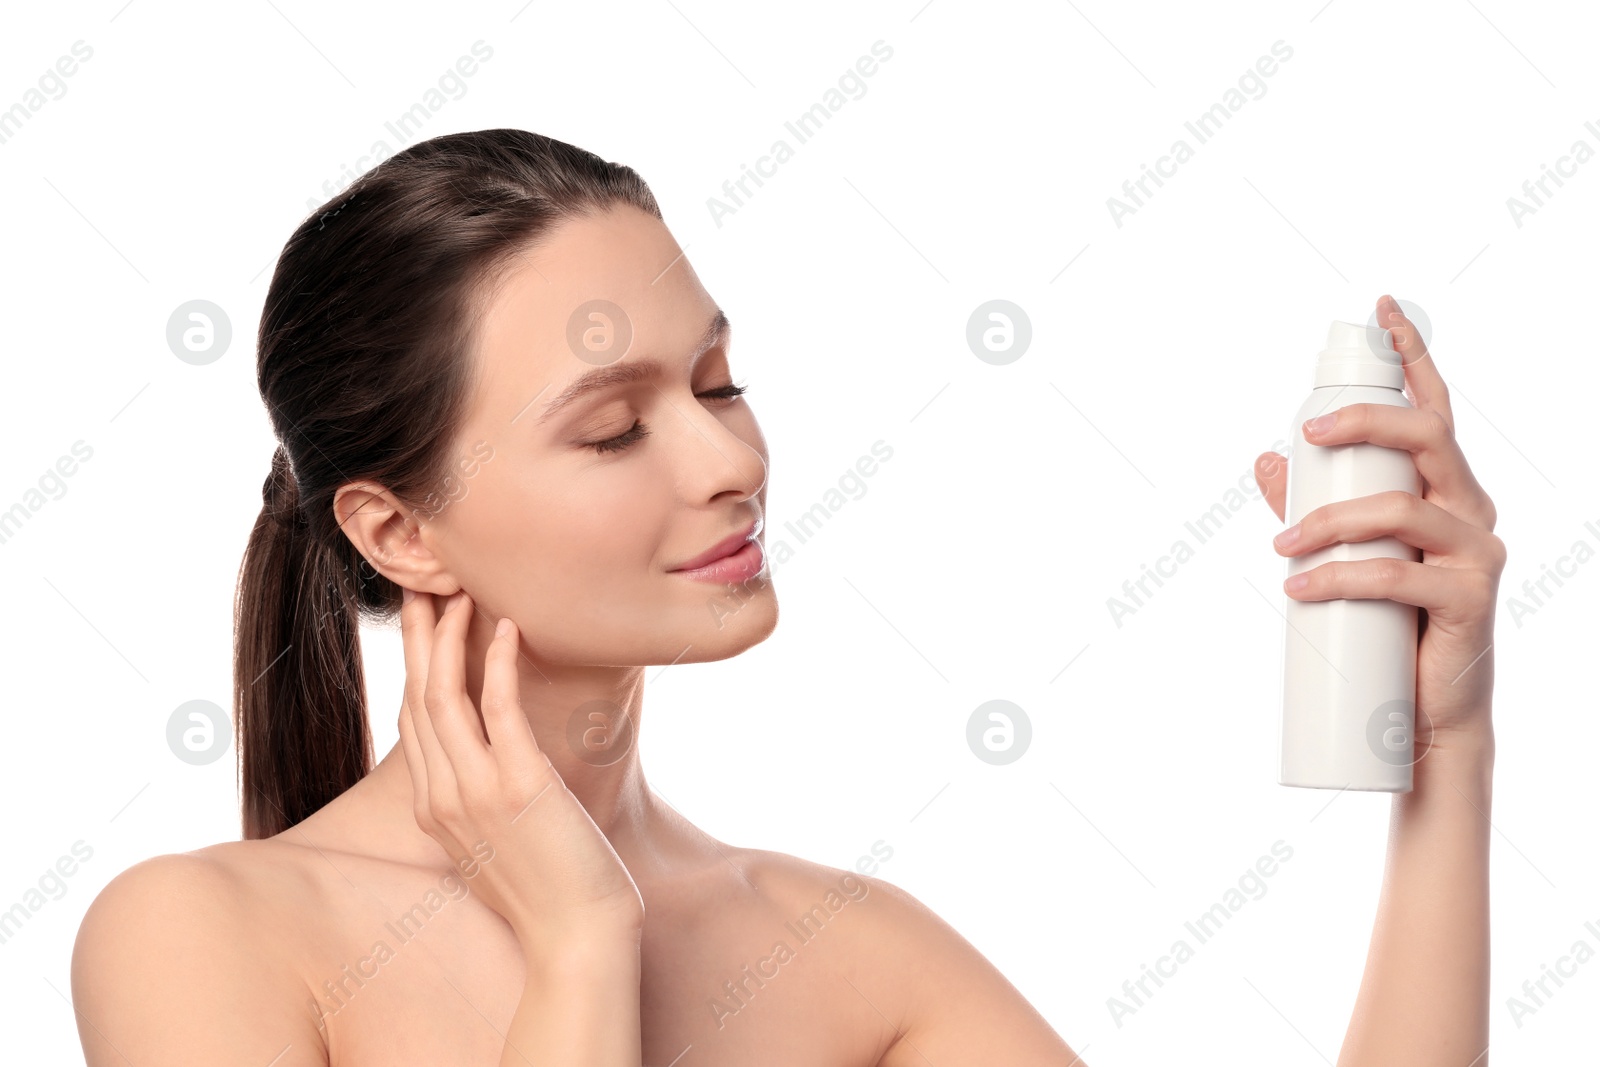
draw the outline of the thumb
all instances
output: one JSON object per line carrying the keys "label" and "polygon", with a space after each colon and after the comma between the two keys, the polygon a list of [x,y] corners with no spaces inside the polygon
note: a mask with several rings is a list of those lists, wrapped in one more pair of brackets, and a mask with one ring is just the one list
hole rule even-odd
{"label": "thumb", "polygon": [[1254,468],[1255,479],[1266,503],[1280,520],[1284,519],[1287,476],[1287,458],[1276,451],[1267,451],[1258,456]]}

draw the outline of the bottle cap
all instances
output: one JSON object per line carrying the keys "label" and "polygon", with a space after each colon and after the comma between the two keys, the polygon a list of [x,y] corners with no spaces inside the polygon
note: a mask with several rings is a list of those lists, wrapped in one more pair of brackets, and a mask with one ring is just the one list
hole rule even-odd
{"label": "bottle cap", "polygon": [[1316,360],[1314,387],[1349,385],[1375,386],[1402,389],[1406,383],[1401,355],[1395,350],[1391,330],[1335,320],[1330,326],[1325,347]]}

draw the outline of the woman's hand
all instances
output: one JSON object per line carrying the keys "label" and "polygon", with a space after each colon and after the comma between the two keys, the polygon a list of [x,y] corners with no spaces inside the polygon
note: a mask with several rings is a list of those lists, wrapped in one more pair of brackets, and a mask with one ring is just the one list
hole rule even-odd
{"label": "woman's hand", "polygon": [[[1422,550],[1422,562],[1392,559],[1328,562],[1306,572],[1304,588],[1284,590],[1295,600],[1316,601],[1340,598],[1386,598],[1426,609],[1420,628],[1417,671],[1417,759],[1424,754],[1423,744],[1450,743],[1453,738],[1481,743],[1492,740],[1490,713],[1493,678],[1492,641],[1499,580],[1506,561],[1505,545],[1493,532],[1496,508],[1473,475],[1454,436],[1454,422],[1446,386],[1416,329],[1390,296],[1378,301],[1379,323],[1392,331],[1396,350],[1401,354],[1412,409],[1360,402],[1335,410],[1327,428],[1306,436],[1315,445],[1332,445],[1363,441],[1410,451],[1425,484],[1422,496],[1396,491],[1331,503],[1311,510],[1296,527],[1281,532],[1273,544],[1282,556],[1298,556],[1336,542],[1356,542],[1389,535]],[[1270,507],[1283,519],[1286,487],[1284,456],[1270,451],[1257,458],[1256,478]]]}
{"label": "woman's hand", "polygon": [[434,595],[407,592],[401,613],[406,673],[404,705],[399,723],[403,751],[412,778],[416,821],[465,870],[484,841],[493,849],[491,861],[480,863],[470,881],[473,891],[509,922],[527,951],[544,954],[638,938],[644,915],[643,901],[634,882],[613,848],[537,745],[521,706],[518,673],[519,637],[514,622],[504,619],[486,654],[481,701],[482,725],[465,687],[465,644],[474,606],[464,591],[452,596],[437,618]]}

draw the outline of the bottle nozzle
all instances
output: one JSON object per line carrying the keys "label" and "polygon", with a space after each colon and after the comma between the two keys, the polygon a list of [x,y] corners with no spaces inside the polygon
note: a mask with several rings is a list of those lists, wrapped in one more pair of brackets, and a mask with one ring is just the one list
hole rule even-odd
{"label": "bottle nozzle", "polygon": [[1325,348],[1317,358],[1314,383],[1316,387],[1335,385],[1368,385],[1401,389],[1404,385],[1404,371],[1400,355],[1394,347],[1392,332],[1386,328],[1336,321],[1330,325]]}

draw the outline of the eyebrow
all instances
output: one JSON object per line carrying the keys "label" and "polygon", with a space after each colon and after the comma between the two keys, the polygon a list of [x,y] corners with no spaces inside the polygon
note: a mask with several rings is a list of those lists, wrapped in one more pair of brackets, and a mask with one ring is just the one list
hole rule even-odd
{"label": "eyebrow", "polygon": [[[640,360],[632,362],[621,362],[586,372],[574,380],[557,396],[548,403],[536,420],[536,424],[542,424],[563,408],[589,394],[619,384],[628,383],[660,374],[666,369],[662,363],[652,360]],[[731,328],[731,322],[722,309],[718,308],[710,320],[690,355],[691,363],[727,336]]]}

